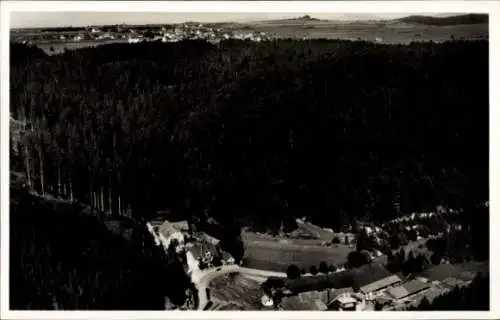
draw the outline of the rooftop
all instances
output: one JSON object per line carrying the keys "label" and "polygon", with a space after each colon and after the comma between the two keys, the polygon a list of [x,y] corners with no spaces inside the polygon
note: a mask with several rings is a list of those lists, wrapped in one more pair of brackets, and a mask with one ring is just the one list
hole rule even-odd
{"label": "rooftop", "polygon": [[381,279],[366,285],[360,288],[360,290],[364,293],[374,292],[394,284],[401,282],[403,280],[397,275],[391,275],[391,276]]}
{"label": "rooftop", "polygon": [[189,247],[188,251],[191,252],[192,256],[196,259],[202,257],[202,249],[200,245],[198,244],[192,245],[194,246]]}
{"label": "rooftop", "polygon": [[345,304],[349,304],[353,303],[355,304],[359,301],[353,297],[349,295],[342,295],[336,298],[336,300],[342,304],[345,305]]}
{"label": "rooftop", "polygon": [[418,280],[412,280],[400,286],[392,288],[389,291],[390,296],[391,296],[397,300],[399,300],[414,294],[422,291],[430,287],[430,285],[426,283],[424,283]]}
{"label": "rooftop", "polygon": [[158,229],[160,234],[161,234],[167,238],[178,232],[181,232],[181,230],[176,228],[172,223],[168,221],[164,221]]}
{"label": "rooftop", "polygon": [[181,220],[183,221],[174,222],[170,222],[173,227],[177,230],[184,231],[188,231],[189,229],[188,222],[185,220]]}

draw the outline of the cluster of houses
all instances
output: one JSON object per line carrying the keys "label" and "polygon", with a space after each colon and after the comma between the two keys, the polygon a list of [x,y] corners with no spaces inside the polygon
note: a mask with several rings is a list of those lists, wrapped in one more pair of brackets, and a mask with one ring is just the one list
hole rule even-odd
{"label": "cluster of houses", "polygon": [[229,31],[201,24],[183,24],[172,28],[160,27],[154,27],[138,30],[131,27],[123,26],[114,31],[105,31],[95,27],[89,27],[81,30],[61,33],[42,33],[34,35],[20,35],[15,37],[14,41],[26,43],[31,43],[37,41],[59,41],[66,42],[95,41],[108,41],[112,40],[119,41],[126,41],[130,43],[136,43],[144,41],[176,42],[186,39],[204,39],[213,42],[218,42],[222,40],[235,39],[249,40],[258,42],[271,39],[265,32],[250,32],[246,31],[237,32]]}
{"label": "cluster of houses", "polygon": [[157,219],[147,223],[147,228],[152,235],[157,246],[161,246],[166,252],[170,249],[178,253],[186,252],[186,265],[188,274],[192,274],[195,271],[220,265],[229,264],[234,264],[236,260],[227,252],[222,250],[220,246],[220,241],[204,232],[191,232],[192,229],[186,220],[178,221],[172,221],[161,219]]}
{"label": "cluster of houses", "polygon": [[[315,283],[313,289],[310,284],[314,282],[307,278],[284,281],[282,288],[273,288],[273,294],[279,291],[282,298],[279,302],[275,302],[269,291],[265,292],[262,297],[262,305],[266,308],[278,308],[282,310],[349,311],[394,310],[404,310],[411,306],[416,306],[425,298],[429,301],[451,290],[457,286],[467,286],[472,280],[475,274],[464,274],[457,276],[456,273],[431,270],[425,275],[418,277],[411,276],[406,278],[399,274],[391,274],[381,264],[372,266],[364,266],[355,272],[353,285],[349,287],[337,288],[328,288],[328,283],[322,287]],[[441,265],[434,268],[443,268]],[[278,307],[275,303],[279,303]]]}

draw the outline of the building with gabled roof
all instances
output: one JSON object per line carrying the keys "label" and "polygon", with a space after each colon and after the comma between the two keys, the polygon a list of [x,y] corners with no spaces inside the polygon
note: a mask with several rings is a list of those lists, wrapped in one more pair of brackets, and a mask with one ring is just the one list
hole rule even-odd
{"label": "building with gabled roof", "polygon": [[180,245],[184,244],[184,235],[183,231],[176,228],[173,224],[168,221],[164,221],[158,228],[158,234],[160,241],[165,249],[169,248],[170,244],[174,239],[177,240]]}
{"label": "building with gabled roof", "polygon": [[428,283],[425,283],[418,280],[412,280],[410,281],[405,283],[399,286],[392,288],[388,290],[389,295],[393,297],[396,300],[400,300],[421,292],[431,287]]}
{"label": "building with gabled roof", "polygon": [[365,285],[360,288],[360,291],[364,294],[373,293],[394,285],[399,284],[402,280],[399,275],[394,274],[371,283]]}

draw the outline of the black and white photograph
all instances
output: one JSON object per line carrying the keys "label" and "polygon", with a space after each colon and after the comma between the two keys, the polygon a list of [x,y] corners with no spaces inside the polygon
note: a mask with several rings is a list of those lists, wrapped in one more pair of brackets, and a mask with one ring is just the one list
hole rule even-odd
{"label": "black and white photograph", "polygon": [[460,311],[491,312],[496,308],[492,294],[490,253],[495,252],[490,211],[490,111],[492,10],[500,8],[496,2],[467,1],[469,10],[451,10],[441,11],[399,2],[397,13],[388,1],[371,13],[350,2],[350,13],[332,3],[323,10],[316,6],[277,4],[270,11],[217,10],[217,2],[181,12],[158,2],[149,12],[146,1],[138,4],[116,3],[116,10],[103,11],[89,4],[86,10],[72,9],[70,2],[58,1],[37,11],[9,3],[7,35],[2,32],[2,53],[2,87],[2,173],[2,207],[2,318],[15,311],[132,311]]}

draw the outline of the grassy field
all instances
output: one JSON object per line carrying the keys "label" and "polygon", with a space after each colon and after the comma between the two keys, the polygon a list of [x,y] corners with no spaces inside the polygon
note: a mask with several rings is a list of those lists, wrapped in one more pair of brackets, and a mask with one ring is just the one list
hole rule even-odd
{"label": "grassy field", "polygon": [[299,227],[313,235],[322,241],[331,242],[334,236],[334,233],[332,232],[327,231],[311,223],[307,222],[302,222],[298,224]]}
{"label": "grassy field", "polygon": [[245,255],[244,264],[246,267],[260,269],[285,272],[289,265],[296,264],[299,268],[303,268],[308,272],[311,265],[318,266],[321,261],[325,261],[329,264],[341,264],[346,262],[347,255],[353,249],[343,245],[327,247],[290,244],[283,244],[261,241],[263,242],[245,242]]}
{"label": "grassy field", "polygon": [[442,264],[428,269],[424,271],[423,275],[431,280],[437,280],[441,281],[449,277],[460,279],[465,281],[473,279],[476,273],[481,272],[488,272],[489,268],[489,262],[476,262],[469,262],[457,264]]}
{"label": "grassy field", "polygon": [[105,44],[118,43],[125,43],[129,40],[119,39],[114,40],[98,41],[91,41],[69,42],[56,42],[58,43],[51,42],[41,43],[37,43],[37,46],[42,49],[45,53],[50,54],[56,54],[63,53],[65,49],[68,50],[72,50],[90,47],[94,47]]}
{"label": "grassy field", "polygon": [[[369,22],[361,23],[347,23],[335,21],[324,21],[276,20],[274,21],[264,21],[245,24],[220,24],[221,29],[238,33],[265,32],[266,34],[281,38],[304,38],[313,39],[317,38],[373,41],[377,38],[382,39],[384,43],[407,43],[413,41],[444,41],[453,39],[488,39],[488,24],[459,25],[449,26],[429,26],[417,24],[395,23],[389,24]],[[47,53],[51,54],[63,52],[65,48],[69,50],[115,42],[127,42],[121,38],[116,40],[71,42],[61,43],[40,43],[36,45]]]}
{"label": "grassy field", "polygon": [[239,274],[233,275],[224,275],[213,280],[210,284],[210,291],[211,299],[218,302],[232,304],[231,310],[235,310],[237,306],[244,310],[260,310],[261,308],[260,300],[262,295],[260,288],[260,284]]}
{"label": "grassy field", "polygon": [[244,263],[245,267],[260,269],[285,272],[290,264],[295,264],[308,272],[312,264],[318,266],[321,261],[325,261],[329,264],[342,264],[346,262],[347,254],[353,250],[353,247],[344,245],[321,245],[332,240],[333,234],[309,223],[299,223],[298,228],[302,233],[311,235],[312,239],[299,239],[292,237],[274,237],[270,235],[248,232],[243,232],[242,237],[245,244],[245,256]]}
{"label": "grassy field", "polygon": [[260,32],[287,38],[319,38],[353,40],[362,40],[373,41],[377,37],[388,43],[405,43],[413,41],[441,41],[450,40],[452,36],[456,39],[478,39],[488,37],[488,24],[463,25],[447,26],[430,26],[415,24],[397,23],[393,24],[371,23],[340,23],[332,21],[289,21],[281,20],[279,21],[265,21],[248,24],[243,27],[239,26],[235,26],[234,31],[249,32],[251,31]]}

